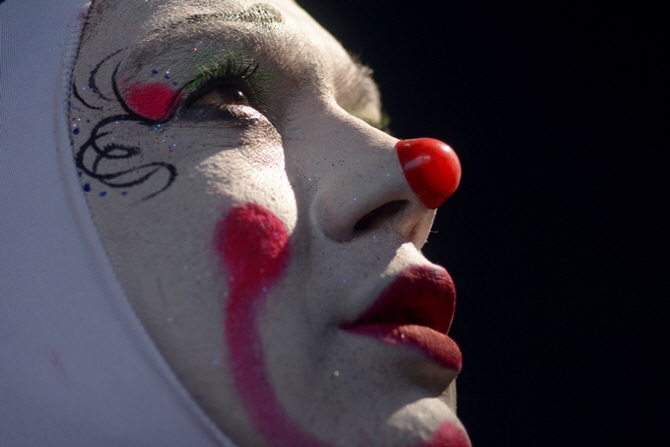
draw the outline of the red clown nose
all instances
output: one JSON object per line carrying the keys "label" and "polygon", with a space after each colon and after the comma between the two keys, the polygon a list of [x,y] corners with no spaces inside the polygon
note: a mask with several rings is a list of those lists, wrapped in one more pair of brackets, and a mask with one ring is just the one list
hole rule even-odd
{"label": "red clown nose", "polygon": [[442,205],[453,193],[458,187],[461,176],[461,169],[459,159],[451,147],[439,140],[428,138],[418,138],[420,139],[401,140],[396,143],[396,151],[407,181],[413,191],[425,206],[431,209],[435,209]]}

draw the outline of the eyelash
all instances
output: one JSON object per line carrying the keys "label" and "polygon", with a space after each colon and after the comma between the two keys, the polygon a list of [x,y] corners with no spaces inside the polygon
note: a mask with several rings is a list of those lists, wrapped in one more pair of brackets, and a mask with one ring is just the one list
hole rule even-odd
{"label": "eyelash", "polygon": [[256,74],[260,64],[253,62],[243,65],[238,65],[236,61],[232,59],[228,59],[223,63],[217,63],[210,67],[200,67],[201,74],[196,78],[184,85],[182,89],[185,99],[183,103],[183,108],[188,109],[206,93],[218,85],[227,84],[233,84],[239,86],[245,95],[247,95],[249,102],[253,103],[255,99],[253,93],[252,78]]}

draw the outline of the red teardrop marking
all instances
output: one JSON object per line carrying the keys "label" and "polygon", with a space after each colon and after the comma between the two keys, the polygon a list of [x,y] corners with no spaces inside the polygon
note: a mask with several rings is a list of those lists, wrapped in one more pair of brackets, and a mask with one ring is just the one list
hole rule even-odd
{"label": "red teardrop marking", "polygon": [[214,240],[222,268],[228,273],[229,295],[224,298],[225,312],[224,318],[227,349],[234,382],[248,416],[262,435],[274,446],[281,447],[307,446],[314,447],[327,447],[327,445],[302,429],[288,413],[280,401],[271,381],[263,345],[259,316],[267,307],[268,293],[281,279],[291,259],[290,232],[284,223],[269,210],[257,204],[247,203],[233,207],[217,226]]}
{"label": "red teardrop marking", "polygon": [[406,179],[413,191],[425,206],[431,209],[435,209],[442,205],[453,193],[457,189],[461,176],[461,169],[459,160],[452,148],[442,141],[430,138],[421,138],[417,139],[401,140],[396,143],[396,151]]}

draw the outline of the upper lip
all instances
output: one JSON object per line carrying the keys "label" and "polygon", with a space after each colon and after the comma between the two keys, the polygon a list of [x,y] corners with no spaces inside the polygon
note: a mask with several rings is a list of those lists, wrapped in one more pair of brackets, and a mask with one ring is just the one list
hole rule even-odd
{"label": "upper lip", "polygon": [[353,321],[342,325],[342,329],[354,329],[362,326],[375,325],[417,325],[426,327],[446,335],[452,322],[455,309],[455,288],[452,280],[447,271],[441,268],[418,266],[414,266],[405,269],[401,272],[362,315]]}

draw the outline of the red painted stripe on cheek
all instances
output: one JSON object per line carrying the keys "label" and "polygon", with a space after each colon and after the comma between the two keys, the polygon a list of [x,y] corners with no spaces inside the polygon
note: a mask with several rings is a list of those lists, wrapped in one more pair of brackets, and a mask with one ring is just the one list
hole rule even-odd
{"label": "red painted stripe on cheek", "polygon": [[255,204],[245,204],[234,207],[222,220],[217,227],[215,237],[216,248],[223,268],[227,273],[230,292],[225,305],[225,332],[233,377],[246,411],[252,422],[272,445],[291,447],[300,445],[319,446],[325,445],[302,431],[285,411],[269,381],[257,318],[266,306],[267,292],[279,281],[290,259],[289,233],[282,221],[267,209]]}
{"label": "red painted stripe on cheek", "polygon": [[182,94],[163,84],[159,82],[145,84],[136,84],[131,86],[126,89],[125,99],[131,110],[143,117],[156,120],[166,119],[170,115]]}

